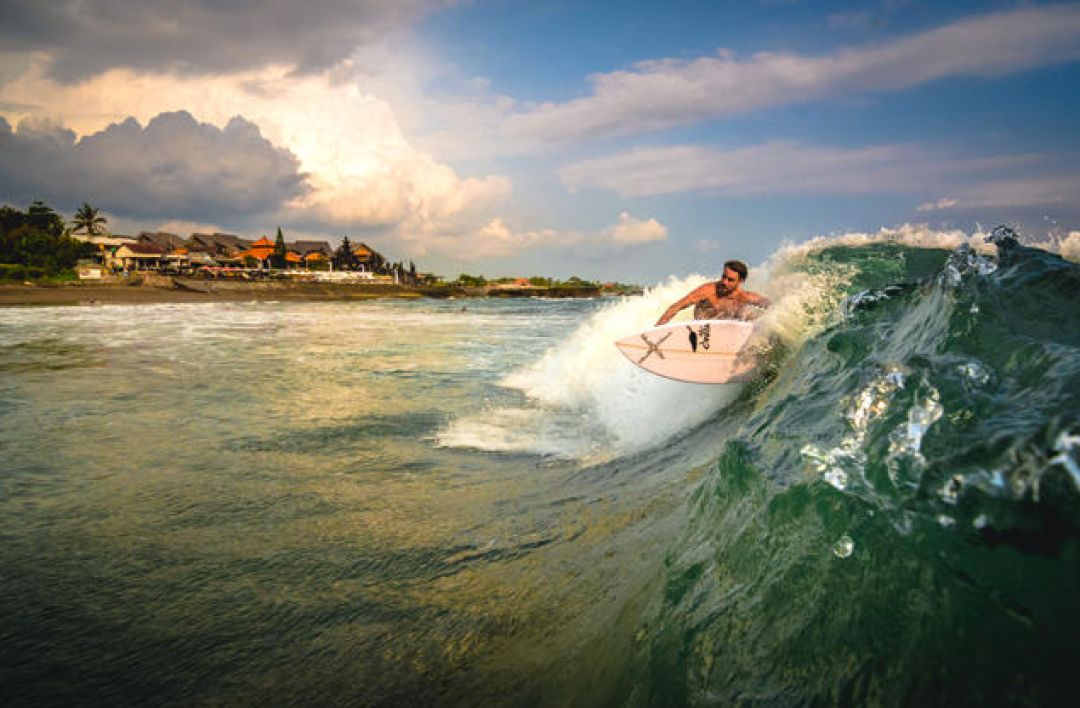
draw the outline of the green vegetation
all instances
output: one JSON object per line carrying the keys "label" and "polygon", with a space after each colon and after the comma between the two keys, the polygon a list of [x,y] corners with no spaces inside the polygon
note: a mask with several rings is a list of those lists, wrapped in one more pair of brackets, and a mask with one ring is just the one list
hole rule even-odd
{"label": "green vegetation", "polygon": [[72,277],[72,270],[79,259],[92,256],[96,251],[94,246],[71,238],[65,233],[63,219],[42,201],[34,201],[25,212],[6,205],[0,207],[0,278],[7,280],[36,280]]}
{"label": "green vegetation", "polygon": [[286,246],[282,230],[278,225],[274,250],[271,260],[271,266],[278,268],[285,268],[287,263],[286,256]]}
{"label": "green vegetation", "polygon": [[99,214],[99,209],[91,206],[88,202],[84,202],[82,206],[77,210],[71,222],[73,233],[82,232],[89,236],[93,236],[98,235],[104,232],[104,227],[107,222],[106,218]]}
{"label": "green vegetation", "polygon": [[462,273],[458,277],[454,284],[470,287],[481,287],[487,285],[488,283],[487,279],[482,276],[478,276]]}

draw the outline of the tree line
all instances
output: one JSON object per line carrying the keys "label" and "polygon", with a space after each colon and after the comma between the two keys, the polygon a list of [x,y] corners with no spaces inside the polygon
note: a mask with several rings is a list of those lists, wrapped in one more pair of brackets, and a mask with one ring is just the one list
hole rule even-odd
{"label": "tree line", "polygon": [[[0,279],[20,280],[59,276],[70,274],[79,259],[92,257],[98,251],[94,245],[71,238],[63,220],[60,215],[42,201],[34,200],[25,211],[6,205],[0,206]],[[89,211],[80,210],[71,224],[77,230],[86,228],[84,217],[90,218],[89,229],[95,229],[104,224],[104,218],[97,215],[97,210],[84,204]]]}

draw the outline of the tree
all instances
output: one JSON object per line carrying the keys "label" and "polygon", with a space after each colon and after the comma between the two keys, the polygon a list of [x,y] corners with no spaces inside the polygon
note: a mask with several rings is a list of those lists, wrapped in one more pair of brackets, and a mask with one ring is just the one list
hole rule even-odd
{"label": "tree", "polygon": [[341,244],[335,252],[333,258],[335,266],[340,269],[347,270],[352,269],[355,263],[356,257],[353,251],[353,247],[346,235]]}
{"label": "tree", "polygon": [[6,206],[0,207],[0,263],[24,266],[35,269],[45,276],[71,270],[76,264],[78,259],[92,255],[95,250],[94,246],[71,239],[64,234],[63,219],[49,207],[40,201],[34,201],[25,212]]}
{"label": "tree", "polygon": [[284,268],[286,265],[286,247],[281,227],[278,226],[274,249],[271,260],[271,265],[278,268]]}
{"label": "tree", "polygon": [[[85,202],[75,213],[71,222],[74,232],[83,232],[90,236],[94,236],[104,232],[104,227],[108,220],[99,214],[99,209],[91,206],[89,203]],[[30,211],[33,213],[34,205],[31,205]],[[41,202],[35,202],[36,205]]]}

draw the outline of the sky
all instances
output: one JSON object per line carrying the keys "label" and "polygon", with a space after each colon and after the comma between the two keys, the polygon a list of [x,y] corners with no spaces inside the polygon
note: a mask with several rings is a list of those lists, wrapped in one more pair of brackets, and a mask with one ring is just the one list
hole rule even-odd
{"label": "sky", "polygon": [[623,2],[536,0],[173,0],[161,4],[132,0],[0,0],[0,202],[21,208],[40,198],[68,217],[85,201],[103,211],[114,233],[220,231],[255,238],[283,229],[288,240],[349,238],[438,274],[577,276],[649,284],[694,273],[715,274],[729,257],[760,264],[780,246],[819,236],[914,226],[972,231],[1009,223],[1036,242],[1080,231],[1080,3],[996,1],[969,2],[782,0]]}

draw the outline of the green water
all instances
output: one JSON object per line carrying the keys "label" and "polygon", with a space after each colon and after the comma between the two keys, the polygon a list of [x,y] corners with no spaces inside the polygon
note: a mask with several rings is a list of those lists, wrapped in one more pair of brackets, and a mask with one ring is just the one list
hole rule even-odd
{"label": "green water", "polygon": [[515,301],[233,304],[2,309],[0,318],[0,689],[7,705],[1072,705],[1077,695],[1070,672],[1080,626],[1080,330],[1070,318],[1080,297],[1078,267],[1037,251],[1008,249],[995,259],[887,243],[799,253],[773,268],[773,285],[785,292],[763,322],[760,377],[747,386],[721,390],[653,378],[622,360],[610,341],[665,306],[685,282],[622,301]]}

